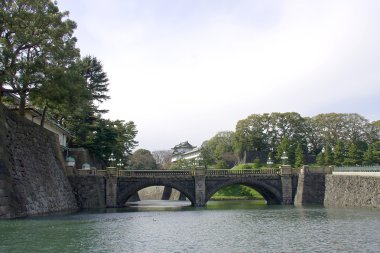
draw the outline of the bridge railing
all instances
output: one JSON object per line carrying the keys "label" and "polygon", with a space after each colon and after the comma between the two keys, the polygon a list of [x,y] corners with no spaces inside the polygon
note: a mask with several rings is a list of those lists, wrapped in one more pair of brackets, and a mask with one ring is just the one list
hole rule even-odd
{"label": "bridge railing", "polygon": [[118,172],[118,176],[121,177],[156,177],[163,176],[170,177],[191,176],[192,172],[189,170],[119,170]]}
{"label": "bridge railing", "polygon": [[272,175],[276,175],[281,173],[281,169],[275,168],[268,169],[270,168],[266,169],[246,170],[207,170],[206,172],[206,176],[221,176],[240,175],[268,175],[268,174]]}
{"label": "bridge railing", "polygon": [[92,175],[95,176],[106,176],[107,174],[107,170],[103,170],[89,169],[80,169],[76,170],[75,174],[76,174],[84,176]]}
{"label": "bridge railing", "polygon": [[[187,177],[196,175],[196,170],[122,170],[115,168],[110,168],[107,170],[87,170],[81,169],[76,171],[78,175],[104,176],[129,177]],[[243,170],[205,170],[202,174],[210,177],[223,176],[230,176],[253,175],[274,175],[281,174],[281,169],[277,168],[273,168],[269,169]]]}
{"label": "bridge railing", "polygon": [[380,165],[375,165],[377,166],[351,166],[335,167],[333,171],[336,172],[380,172]]}

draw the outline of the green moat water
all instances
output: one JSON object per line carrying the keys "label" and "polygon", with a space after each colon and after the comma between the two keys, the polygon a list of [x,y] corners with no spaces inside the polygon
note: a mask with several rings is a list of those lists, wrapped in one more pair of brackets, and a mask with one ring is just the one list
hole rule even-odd
{"label": "green moat water", "polygon": [[200,209],[184,206],[184,202],[160,201],[147,201],[139,205],[121,209],[110,209],[103,211],[80,212],[76,214],[0,221],[0,252],[380,252],[380,210],[374,209],[333,209],[318,207],[299,208],[288,206],[269,206],[253,201],[210,201],[206,209]]}

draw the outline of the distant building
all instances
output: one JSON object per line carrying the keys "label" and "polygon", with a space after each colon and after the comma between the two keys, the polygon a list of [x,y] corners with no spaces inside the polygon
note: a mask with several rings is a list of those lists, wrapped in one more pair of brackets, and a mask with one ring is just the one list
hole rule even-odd
{"label": "distant building", "polygon": [[199,161],[200,159],[200,147],[193,146],[187,141],[186,141],[176,145],[173,149],[172,147],[173,152],[171,162],[175,162],[182,159],[186,160],[190,160]]}

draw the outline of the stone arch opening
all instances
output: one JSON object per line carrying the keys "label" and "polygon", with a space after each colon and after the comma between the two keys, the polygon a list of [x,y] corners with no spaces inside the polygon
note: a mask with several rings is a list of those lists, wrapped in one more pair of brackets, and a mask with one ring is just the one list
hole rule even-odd
{"label": "stone arch opening", "polygon": [[131,202],[149,200],[186,200],[186,198],[183,193],[180,192],[174,188],[164,186],[156,185],[154,186],[150,186],[142,189],[137,192],[137,194],[133,195],[129,200],[128,198],[127,202]]}
{"label": "stone arch opening", "polygon": [[255,190],[265,199],[266,203],[270,205],[273,204],[280,204],[282,199],[281,196],[282,196],[280,191],[274,187],[261,181],[253,180],[236,179],[232,179],[232,180],[227,181],[217,185],[214,187],[209,187],[207,193],[206,198],[206,202],[209,201],[214,194],[223,188],[235,185],[241,185],[249,187]]}
{"label": "stone arch opening", "polygon": [[130,184],[126,187],[120,187],[119,185],[117,201],[119,207],[120,206],[124,206],[124,205],[128,200],[129,199],[139,191],[146,188],[154,186],[161,186],[168,187],[174,189],[178,191],[186,197],[191,203],[191,205],[195,205],[195,199],[191,191],[185,187],[177,183],[169,182],[163,182],[155,180],[151,180],[153,181],[143,182],[139,182],[132,184]]}
{"label": "stone arch opening", "polygon": [[236,200],[264,200],[264,198],[261,194],[251,187],[250,187],[246,185],[238,184],[234,184],[232,185],[226,186],[218,190],[215,194],[210,197],[210,200],[227,200],[231,199]]}

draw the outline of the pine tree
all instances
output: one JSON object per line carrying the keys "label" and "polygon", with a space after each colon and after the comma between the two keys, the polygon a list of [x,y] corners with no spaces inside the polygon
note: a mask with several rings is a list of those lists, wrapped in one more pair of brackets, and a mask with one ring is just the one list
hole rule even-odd
{"label": "pine tree", "polygon": [[261,166],[260,160],[259,157],[257,157],[254,159],[254,163],[253,166],[255,169],[259,169]]}
{"label": "pine tree", "polygon": [[[91,94],[91,98],[93,102],[97,101],[97,102],[101,103],[110,98],[107,94],[108,90],[109,81],[107,75],[103,70],[102,63],[95,57],[87,56],[82,59],[81,63],[83,68],[82,72],[83,76],[86,81],[87,87]],[[94,110],[98,113],[104,113],[108,110],[99,110],[97,105],[93,104]]]}
{"label": "pine tree", "polygon": [[289,148],[290,146],[288,138],[286,138],[286,137],[282,139],[277,148],[276,156],[276,160],[279,161],[281,161],[281,158],[283,154],[283,152],[287,152],[286,153],[289,157]]}
{"label": "pine tree", "polygon": [[372,144],[373,148],[374,156],[374,164],[380,164],[380,141],[378,141]]}
{"label": "pine tree", "polygon": [[375,156],[374,150],[372,145],[370,145],[367,150],[364,154],[364,163],[367,165],[371,165],[375,164],[376,161]]}
{"label": "pine tree", "polygon": [[357,146],[355,143],[351,143],[349,147],[347,157],[344,161],[345,165],[357,165],[361,164],[361,159],[359,151]]}
{"label": "pine tree", "polygon": [[8,0],[0,2],[0,90],[0,94],[9,93],[17,94],[20,100],[19,105],[19,111],[20,115],[25,115],[25,109],[26,105],[29,101],[29,96],[31,91],[39,90],[42,85],[47,82],[52,71],[59,69],[64,69],[71,64],[79,55],[79,50],[75,48],[76,38],[72,35],[76,26],[75,22],[67,18],[69,12],[60,12],[56,2],[48,0],[30,1],[24,1]]}
{"label": "pine tree", "polygon": [[334,159],[330,145],[326,144],[325,147],[325,153],[324,155],[325,165],[332,165],[334,160]]}
{"label": "pine tree", "polygon": [[321,151],[317,156],[316,161],[317,159],[317,164],[320,166],[324,166],[325,164],[325,157],[324,152]]}
{"label": "pine tree", "polygon": [[345,153],[344,146],[343,142],[339,141],[338,141],[336,145],[334,147],[333,158],[334,156],[334,164],[337,166],[342,166],[345,158]]}

